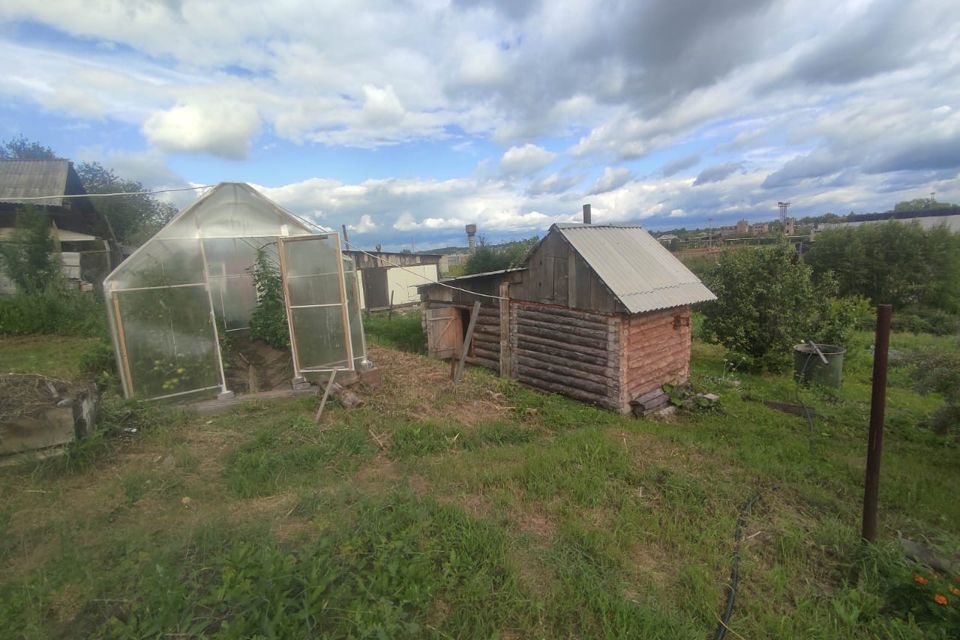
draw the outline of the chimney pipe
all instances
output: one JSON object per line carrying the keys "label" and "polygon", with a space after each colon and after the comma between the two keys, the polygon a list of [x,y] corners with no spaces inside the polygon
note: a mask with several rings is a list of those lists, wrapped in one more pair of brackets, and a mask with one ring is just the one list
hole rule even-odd
{"label": "chimney pipe", "polygon": [[592,223],[591,216],[591,204],[583,204],[583,223],[588,225]]}
{"label": "chimney pipe", "polygon": [[471,251],[475,250],[476,242],[475,238],[477,229],[476,224],[467,224],[465,227],[466,232],[468,241],[468,246]]}

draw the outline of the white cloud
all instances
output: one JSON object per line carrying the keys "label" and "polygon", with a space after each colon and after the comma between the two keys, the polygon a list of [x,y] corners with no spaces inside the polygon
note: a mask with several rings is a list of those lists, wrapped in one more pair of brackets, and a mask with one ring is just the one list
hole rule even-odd
{"label": "white cloud", "polygon": [[365,98],[363,109],[364,120],[374,127],[396,125],[402,121],[405,115],[405,110],[391,85],[381,89],[370,85],[364,85],[363,90]]}
{"label": "white cloud", "polygon": [[557,155],[534,144],[529,143],[522,146],[513,146],[503,154],[500,163],[501,170],[505,173],[511,175],[523,176],[535,173],[550,164]]}
{"label": "white cloud", "polygon": [[594,185],[588,193],[591,194],[597,194],[607,192],[620,187],[627,183],[631,177],[631,173],[629,169],[622,167],[606,167],[603,173],[597,180]]}
{"label": "white cloud", "polygon": [[359,234],[363,234],[368,233],[377,229],[379,225],[373,221],[372,217],[368,214],[363,214],[356,224],[348,224],[348,229]]}
{"label": "white cloud", "polygon": [[155,112],[148,117],[143,126],[143,132],[147,140],[167,152],[208,153],[230,159],[242,159],[247,156],[250,140],[260,127],[260,119],[255,106],[239,102],[218,102],[212,100],[179,104],[169,109]]}

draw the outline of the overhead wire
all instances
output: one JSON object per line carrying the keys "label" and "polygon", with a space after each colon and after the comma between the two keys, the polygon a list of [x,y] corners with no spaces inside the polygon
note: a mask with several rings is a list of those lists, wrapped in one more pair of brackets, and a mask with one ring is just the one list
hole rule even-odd
{"label": "overhead wire", "polygon": [[212,185],[201,185],[199,186],[127,192],[99,193],[73,194],[64,194],[44,196],[34,196],[14,197],[4,198],[0,197],[0,201],[17,201],[15,202],[60,199],[87,198],[110,197],[137,195],[150,195],[164,193],[187,191],[192,191],[211,188]]}
{"label": "overhead wire", "polygon": [[[19,197],[15,198],[0,198],[0,201],[32,201],[58,199],[100,197],[111,197],[135,195],[150,195],[162,193],[199,190],[211,188],[211,185],[200,185],[200,186],[130,192],[123,192],[92,194],[79,194]],[[498,300],[506,300],[510,299],[495,295],[480,293],[435,280],[386,259],[355,247],[344,238],[344,243],[348,248],[373,258],[392,267],[398,268],[414,275],[424,280],[426,284],[435,284],[450,289],[459,291],[480,297]]]}

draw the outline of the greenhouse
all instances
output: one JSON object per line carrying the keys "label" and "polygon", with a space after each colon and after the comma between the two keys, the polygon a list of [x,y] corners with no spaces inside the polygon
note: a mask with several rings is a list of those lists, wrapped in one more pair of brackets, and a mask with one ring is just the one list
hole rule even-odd
{"label": "greenhouse", "polygon": [[147,399],[178,398],[230,393],[223,352],[233,336],[247,332],[262,296],[255,283],[255,264],[268,264],[278,274],[289,336],[293,383],[301,382],[311,373],[353,370],[367,363],[356,270],[352,259],[341,254],[339,237],[281,208],[244,183],[221,183],[182,211],[119,266],[103,281],[110,326],[125,396]]}

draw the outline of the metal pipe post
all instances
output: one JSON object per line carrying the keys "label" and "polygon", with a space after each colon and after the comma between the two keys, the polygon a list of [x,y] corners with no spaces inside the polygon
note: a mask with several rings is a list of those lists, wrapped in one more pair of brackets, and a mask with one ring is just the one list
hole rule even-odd
{"label": "metal pipe post", "polygon": [[870,420],[865,481],[862,527],[862,538],[871,542],[875,541],[877,536],[879,479],[884,419],[889,339],[891,322],[892,306],[887,303],[877,306],[877,316]]}

